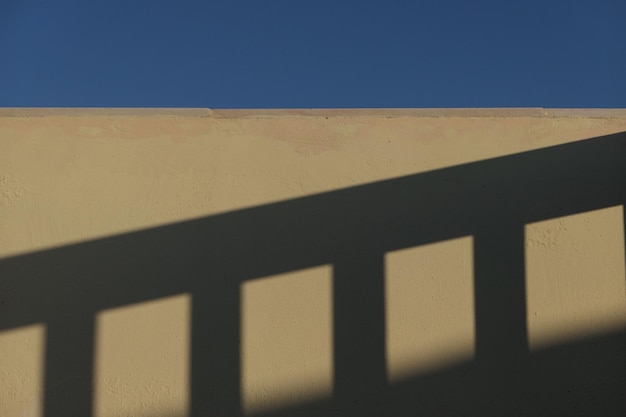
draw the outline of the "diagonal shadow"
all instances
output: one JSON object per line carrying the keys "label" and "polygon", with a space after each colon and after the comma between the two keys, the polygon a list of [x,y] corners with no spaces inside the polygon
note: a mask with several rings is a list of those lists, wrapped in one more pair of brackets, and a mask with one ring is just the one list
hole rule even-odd
{"label": "diagonal shadow", "polygon": [[[257,207],[6,259],[0,262],[0,330],[42,322],[46,322],[45,416],[92,415],[92,393],[94,316],[98,311],[182,293],[192,293],[191,416],[240,416],[240,284],[248,280],[326,264],[334,264],[334,398],[265,415],[269,416],[456,415],[624,415],[626,408],[626,335],[618,334],[530,354],[527,339],[523,227],[527,223],[624,204],[626,197],[626,132],[568,144]],[[476,360],[389,387],[386,372],[383,257],[387,252],[470,235],[474,236]]]}

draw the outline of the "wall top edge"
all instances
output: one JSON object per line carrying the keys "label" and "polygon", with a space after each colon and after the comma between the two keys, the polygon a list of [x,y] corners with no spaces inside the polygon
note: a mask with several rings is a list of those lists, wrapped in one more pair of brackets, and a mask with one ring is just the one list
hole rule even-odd
{"label": "wall top edge", "polygon": [[561,118],[575,117],[621,118],[626,117],[626,108],[615,109],[591,108],[557,109],[535,108],[363,108],[329,109],[219,109],[197,108],[18,108],[0,107],[0,117],[41,117],[64,116],[72,117],[89,116],[127,116],[131,117],[150,116],[194,117],[205,118],[261,118],[284,117],[557,117]]}

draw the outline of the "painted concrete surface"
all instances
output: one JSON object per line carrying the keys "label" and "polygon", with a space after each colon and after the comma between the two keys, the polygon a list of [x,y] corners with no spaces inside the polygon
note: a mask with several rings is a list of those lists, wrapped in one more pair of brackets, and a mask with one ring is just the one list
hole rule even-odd
{"label": "painted concrete surface", "polygon": [[[210,415],[353,415],[370,413],[452,415],[571,415],[572,410],[598,410],[623,416],[625,379],[622,331],[626,331],[626,282],[624,247],[625,168],[620,163],[626,145],[626,110],[464,109],[336,110],[2,109],[0,117],[0,416],[78,415],[168,417]],[[500,277],[493,281],[478,280],[477,275]],[[202,356],[219,350],[224,358]]]}

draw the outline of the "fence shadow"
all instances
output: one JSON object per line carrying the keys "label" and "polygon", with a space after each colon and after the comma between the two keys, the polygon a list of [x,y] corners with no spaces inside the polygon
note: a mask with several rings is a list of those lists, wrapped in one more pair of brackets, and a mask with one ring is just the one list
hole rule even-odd
{"label": "fence shadow", "polygon": [[[524,259],[524,224],[624,204],[626,194],[626,132],[548,148],[360,186],[10,258],[0,261],[0,330],[42,322],[46,324],[45,417],[92,416],[94,314],[102,310],[182,293],[192,294],[191,355],[191,416],[240,416],[240,285],[248,280],[326,264],[333,264],[334,391],[332,399],[263,414],[268,416],[403,416],[407,415],[458,416],[626,415],[626,333],[619,333],[531,353],[528,349]],[[476,356],[472,361],[394,385],[387,384],[383,258],[387,252],[469,235],[474,236]]]}

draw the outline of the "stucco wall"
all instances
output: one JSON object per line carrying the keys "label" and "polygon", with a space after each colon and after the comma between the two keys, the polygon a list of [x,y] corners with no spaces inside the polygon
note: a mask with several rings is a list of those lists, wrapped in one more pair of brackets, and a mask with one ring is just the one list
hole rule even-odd
{"label": "stucco wall", "polygon": [[569,415],[580,410],[615,416],[626,414],[626,288],[623,203],[626,198],[626,112],[618,110],[335,110],[279,111],[3,109],[0,118],[0,415],[15,416],[173,417],[215,415],[480,415]]}

